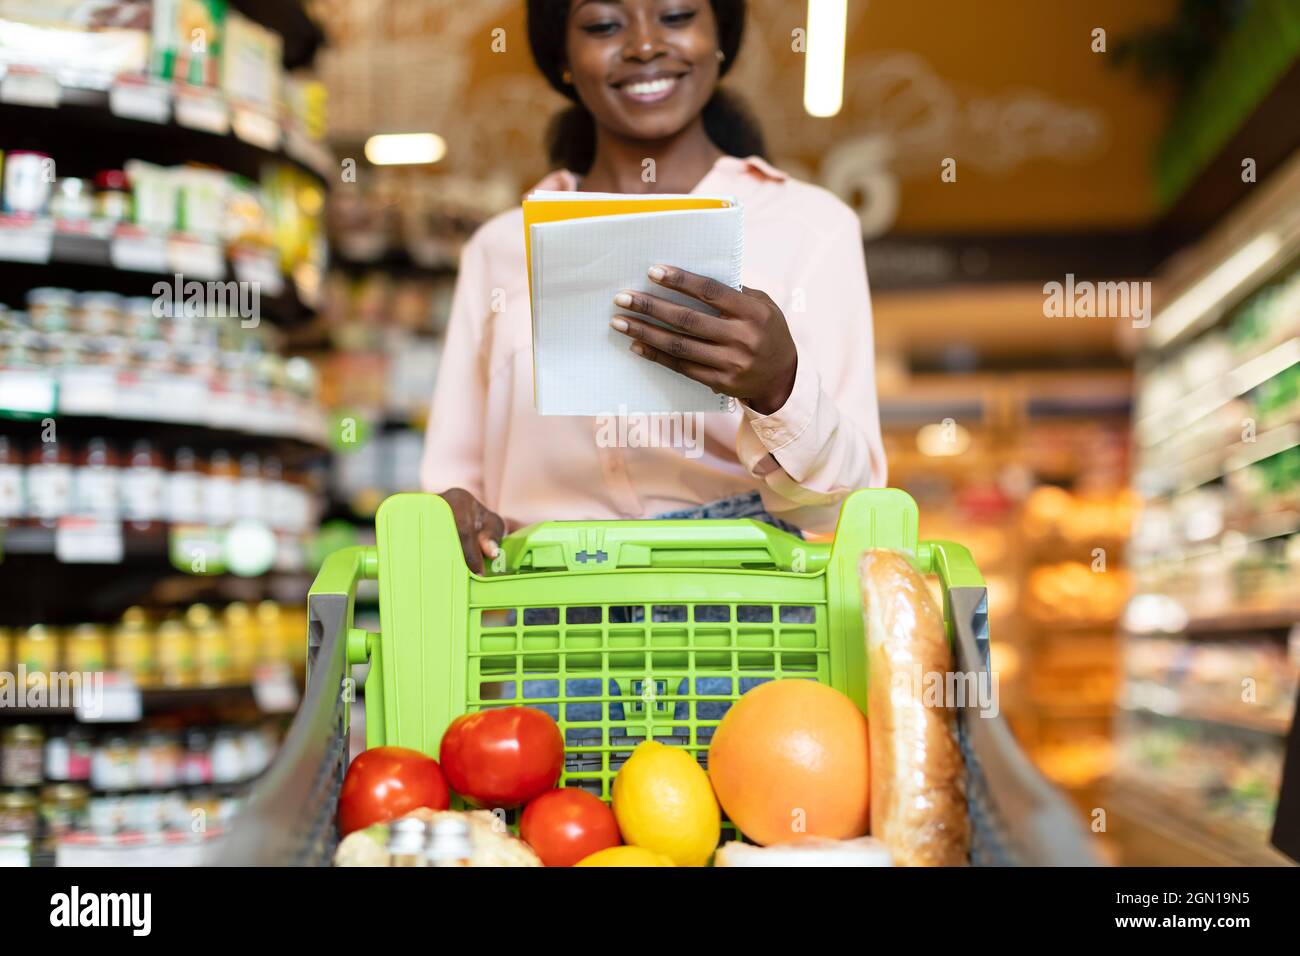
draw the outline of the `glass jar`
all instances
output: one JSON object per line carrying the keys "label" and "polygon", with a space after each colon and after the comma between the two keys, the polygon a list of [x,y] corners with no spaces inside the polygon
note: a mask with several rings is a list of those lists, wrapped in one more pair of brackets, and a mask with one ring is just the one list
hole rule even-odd
{"label": "glass jar", "polygon": [[50,333],[67,331],[71,328],[76,297],[73,291],[65,288],[39,287],[28,291],[26,296],[27,312],[32,330]]}
{"label": "glass jar", "polygon": [[158,679],[153,633],[150,628],[144,610],[138,607],[131,607],[125,612],[112,637],[112,661],[114,669],[128,675],[137,686],[144,688],[154,686]]}
{"label": "glass jar", "polygon": [[59,670],[61,657],[58,632],[44,625],[33,625],[17,636],[15,643],[15,657],[18,665],[26,669],[29,686],[36,674],[49,674]]}
{"label": "glass jar", "polygon": [[251,678],[254,667],[258,660],[259,646],[257,626],[248,605],[242,602],[232,602],[223,613],[223,619],[230,646],[230,667],[232,680],[239,682],[248,682]]}
{"label": "glass jar", "polygon": [[220,686],[230,682],[230,649],[228,636],[224,628],[208,606],[196,603],[186,610],[186,622],[195,636],[195,654],[199,684],[206,686]]}
{"label": "glass jar", "polygon": [[26,510],[23,457],[19,448],[12,442],[8,436],[0,435],[0,528],[20,521]]}
{"label": "glass jar", "polygon": [[61,177],[56,182],[53,196],[50,201],[50,213],[54,219],[68,221],[88,221],[94,213],[94,196],[90,180],[73,177]]}
{"label": "glass jar", "polygon": [[134,442],[126,459],[121,481],[122,491],[123,516],[135,530],[148,530],[166,518],[166,496],[167,476],[163,456],[149,439],[141,438]]}
{"label": "glass jar", "polygon": [[96,791],[109,792],[129,790],[136,786],[135,773],[135,755],[130,740],[124,736],[114,736],[106,740],[95,748],[92,764],[91,785]]}
{"label": "glass jar", "polygon": [[77,297],[77,330],[87,335],[96,336],[118,335],[124,325],[122,296],[111,292],[86,292]]}
{"label": "glass jar", "polygon": [[217,448],[211,455],[209,459],[203,495],[205,519],[210,525],[225,526],[233,522],[235,516],[238,467],[229,452]]}
{"label": "glass jar", "polygon": [[59,783],[42,788],[39,813],[44,829],[44,849],[48,852],[56,852],[59,841],[70,834],[84,829],[88,826],[89,792],[85,786],[69,783]]}
{"label": "glass jar", "polygon": [[153,342],[161,342],[161,331],[160,318],[155,312],[155,299],[145,296],[127,298],[124,303],[123,316],[123,334],[134,340]]}
{"label": "glass jar", "polygon": [[104,672],[108,666],[108,636],[105,628],[95,624],[81,624],[73,628],[68,634],[65,640],[64,656],[65,666],[68,671],[79,673]]}
{"label": "glass jar", "polygon": [[77,514],[109,521],[119,521],[121,517],[120,486],[120,458],[115,448],[103,437],[95,437],[90,439],[76,457],[76,469],[74,477],[74,507]]}
{"label": "glass jar", "polygon": [[123,170],[101,170],[95,177],[94,214],[96,219],[114,223],[122,223],[131,221],[131,195],[128,177]]}
{"label": "glass jar", "polygon": [[175,452],[172,470],[168,477],[167,517],[173,524],[194,523],[202,522],[204,516],[203,502],[205,477],[203,464],[191,448],[181,447]]}
{"label": "glass jar", "polygon": [[163,686],[172,687],[194,686],[197,679],[197,668],[194,636],[181,620],[169,619],[161,623],[158,628],[156,649],[159,681]]}
{"label": "glass jar", "polygon": [[14,788],[39,786],[43,780],[43,758],[44,734],[40,727],[32,724],[16,724],[5,728],[0,733],[0,786]]}
{"label": "glass jar", "polygon": [[73,503],[73,458],[71,449],[66,442],[54,441],[42,441],[29,452],[26,480],[28,514],[36,525],[54,529],[59,519],[71,514]]}
{"label": "glass jar", "polygon": [[0,791],[0,837],[25,837],[29,848],[35,837],[38,819],[37,800],[31,794],[20,791]]}

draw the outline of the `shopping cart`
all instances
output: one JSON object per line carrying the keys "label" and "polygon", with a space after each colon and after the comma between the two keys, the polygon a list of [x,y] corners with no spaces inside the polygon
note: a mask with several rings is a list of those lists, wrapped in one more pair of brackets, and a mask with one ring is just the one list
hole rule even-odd
{"label": "shopping cart", "polygon": [[[329,556],[309,594],[309,678],[303,703],[275,763],[254,789],[212,862],[253,865],[328,864],[336,843],[334,809],[346,765],[352,665],[369,663],[364,695],[366,746],[401,745],[436,755],[443,731],[457,715],[486,707],[525,704],[543,709],[558,721],[567,748],[563,785],[582,787],[608,799],[613,777],[639,741],[652,739],[687,748],[704,762],[713,731],[729,704],[751,687],[772,678],[811,678],[832,685],[864,708],[868,683],[857,562],[868,547],[900,549],[921,572],[938,576],[958,673],[985,674],[989,664],[986,587],[966,548],[950,542],[917,540],[917,505],[902,490],[859,490],[844,501],[833,543],[813,543],[752,520],[557,522],[539,523],[506,538],[500,554],[484,576],[468,571],[449,506],[436,495],[400,494],[386,500],[377,516],[377,547],[346,548]],[[1097,862],[1087,834],[1066,800],[1035,771],[1014,743],[1003,719],[972,698],[957,708],[960,743],[966,759],[973,864],[1084,865]],[[354,627],[353,612],[357,582],[378,579],[381,632]]]}

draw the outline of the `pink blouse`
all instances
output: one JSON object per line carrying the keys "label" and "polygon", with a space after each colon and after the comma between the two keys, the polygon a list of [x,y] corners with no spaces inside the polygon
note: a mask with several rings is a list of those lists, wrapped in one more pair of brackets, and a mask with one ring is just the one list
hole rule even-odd
{"label": "pink blouse", "polygon": [[[859,222],[855,214],[827,190],[792,179],[758,158],[721,157],[693,192],[736,197],[744,207],[743,285],[767,292],[784,312],[799,354],[793,391],[783,408],[764,416],[737,402],[734,411],[693,415],[567,417],[538,415],[533,404],[530,308],[521,209],[508,210],[485,223],[464,246],[428,427],[420,477],[425,491],[464,487],[513,526],[543,520],[648,517],[758,489],[769,512],[808,531],[831,531],[843,496],[855,488],[885,484],[886,472],[874,375],[872,316]],[[576,177],[563,170],[549,175],[538,188],[575,190]]]}

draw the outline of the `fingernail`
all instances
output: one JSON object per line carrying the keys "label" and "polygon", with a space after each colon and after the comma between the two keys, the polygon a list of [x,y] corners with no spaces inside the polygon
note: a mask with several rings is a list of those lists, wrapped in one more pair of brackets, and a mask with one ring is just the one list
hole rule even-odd
{"label": "fingernail", "polygon": [[663,279],[666,274],[666,268],[660,265],[653,265],[648,270],[648,274],[650,278],[657,281]]}
{"label": "fingernail", "polygon": [[610,326],[614,329],[620,332],[625,332],[628,330],[629,326],[627,321],[620,317],[615,317],[610,322]]}
{"label": "fingernail", "polygon": [[644,355],[644,351],[642,347],[639,343],[635,343],[631,345],[630,350],[634,353],[640,356]]}
{"label": "fingernail", "polygon": [[615,304],[626,309],[632,305],[632,297],[630,293],[626,292],[619,292],[614,298]]}
{"label": "fingernail", "polygon": [[495,559],[499,553],[499,547],[495,541],[489,541],[485,550],[486,556],[490,559]]}

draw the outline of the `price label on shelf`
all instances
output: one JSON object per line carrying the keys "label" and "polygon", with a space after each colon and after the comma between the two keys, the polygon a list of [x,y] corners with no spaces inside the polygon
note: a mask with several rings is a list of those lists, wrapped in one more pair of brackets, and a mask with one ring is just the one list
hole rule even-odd
{"label": "price label on shelf", "polygon": [[11,67],[0,82],[0,102],[19,105],[52,108],[58,107],[61,99],[61,87],[56,77],[44,72]]}
{"label": "price label on shelf", "polygon": [[272,714],[293,713],[297,709],[299,701],[299,688],[294,680],[291,668],[285,662],[273,662],[256,665],[253,673],[252,686],[254,698],[258,707],[263,713]]}
{"label": "price label on shelf", "polygon": [[177,89],[174,102],[175,119],[178,124],[189,128],[224,136],[230,129],[230,117],[226,102],[219,93],[199,88],[184,87]]}
{"label": "price label on shelf", "polygon": [[173,524],[170,530],[169,541],[169,560],[176,569],[195,575],[207,575],[224,573],[224,536],[221,528],[204,525],[193,525]]}
{"label": "price label on shelf", "polygon": [[116,723],[137,722],[142,719],[143,709],[140,689],[127,674],[115,672],[91,675],[89,682],[83,679],[74,703],[74,713],[78,721]]}
{"label": "price label on shelf", "polygon": [[3,368],[0,372],[0,411],[27,414],[53,414],[57,404],[57,386],[55,377],[47,372],[35,370]]}
{"label": "price label on shelf", "polygon": [[72,564],[120,564],[124,556],[122,526],[119,521],[84,517],[66,517],[60,519],[55,532],[55,556],[59,562]]}
{"label": "price label on shelf", "polygon": [[89,366],[72,366],[61,370],[59,381],[59,408],[64,414],[114,416],[117,411],[118,390],[117,373],[113,368]]}
{"label": "price label on shelf", "polygon": [[254,284],[260,295],[277,297],[283,294],[285,283],[278,259],[274,253],[245,248],[236,250],[232,255],[232,265],[237,281]]}
{"label": "price label on shelf", "polygon": [[109,110],[119,117],[158,124],[166,124],[171,118],[171,94],[167,86],[152,82],[143,77],[123,76],[117,78],[110,89],[109,98]]}
{"label": "price label on shelf", "polygon": [[47,219],[13,216],[0,216],[0,259],[29,263],[48,263],[51,257],[55,233],[53,222]]}
{"label": "price label on shelf", "polygon": [[204,280],[223,280],[227,271],[223,248],[219,243],[178,237],[173,237],[168,244],[168,260],[171,270],[188,278]]}
{"label": "price label on shelf", "polygon": [[115,268],[128,271],[149,272],[162,274],[168,271],[167,241],[165,237],[134,230],[130,231],[119,231],[113,238],[110,245],[110,261]]}
{"label": "price label on shelf", "polygon": [[234,133],[240,139],[251,144],[267,150],[277,150],[281,142],[281,127],[273,117],[255,108],[244,106],[237,106],[232,109],[231,120]]}

